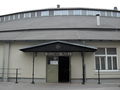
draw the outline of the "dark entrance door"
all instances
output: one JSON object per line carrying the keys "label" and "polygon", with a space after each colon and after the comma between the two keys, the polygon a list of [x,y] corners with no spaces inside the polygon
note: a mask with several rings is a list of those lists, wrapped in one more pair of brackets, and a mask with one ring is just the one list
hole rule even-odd
{"label": "dark entrance door", "polygon": [[59,59],[59,71],[58,76],[59,74],[58,78],[59,76],[58,81],[61,82],[69,82],[69,57],[67,56],[60,56]]}

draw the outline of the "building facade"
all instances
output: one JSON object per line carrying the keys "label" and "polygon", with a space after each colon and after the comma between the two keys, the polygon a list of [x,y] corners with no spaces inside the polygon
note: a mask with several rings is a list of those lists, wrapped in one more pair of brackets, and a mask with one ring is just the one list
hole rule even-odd
{"label": "building facade", "polygon": [[0,72],[0,76],[2,81],[9,81],[15,79],[16,76],[15,71],[17,68],[19,71],[18,76],[21,81],[27,80],[31,80],[32,83],[37,82],[48,82],[52,83],[65,82],[82,82],[83,84],[88,80],[92,79],[96,79],[99,77],[98,70],[100,74],[100,78],[105,79],[120,79],[120,69],[119,71],[120,65],[120,11],[116,9],[112,10],[104,9],[78,8],[49,8],[51,9],[46,9],[30,11],[21,12],[5,15],[0,16]]}

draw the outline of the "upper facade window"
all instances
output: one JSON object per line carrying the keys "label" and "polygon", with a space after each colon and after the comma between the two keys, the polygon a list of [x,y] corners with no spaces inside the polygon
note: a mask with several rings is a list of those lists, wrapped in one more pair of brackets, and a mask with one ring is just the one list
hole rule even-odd
{"label": "upper facade window", "polygon": [[41,16],[49,16],[49,11],[41,11]]}
{"label": "upper facade window", "polygon": [[30,18],[31,17],[31,13],[24,13],[24,18]]}
{"label": "upper facade window", "polygon": [[0,18],[0,22],[4,22],[9,21],[21,19],[28,18],[38,17],[43,16],[65,16],[72,15],[76,15],[80,16],[78,15],[91,16],[97,16],[95,15],[100,14],[100,16],[104,16],[115,17],[120,17],[120,11],[101,10],[95,9],[97,10],[90,9],[86,10],[88,9],[68,9],[64,10],[66,9],[63,10],[59,9],[61,10],[55,9],[57,10],[52,9],[54,10],[50,9],[52,10],[43,10],[45,11],[41,10],[36,11],[26,12],[18,13],[9,15],[3,16]]}
{"label": "upper facade window", "polygon": [[96,70],[100,69],[101,70],[118,70],[117,59],[117,52],[116,48],[98,48],[98,49],[95,54],[95,60],[96,66]]}
{"label": "upper facade window", "polygon": [[35,12],[34,16],[37,17],[38,16],[38,12]]}
{"label": "upper facade window", "polygon": [[82,15],[82,10],[73,10],[73,15]]}
{"label": "upper facade window", "polygon": [[117,12],[117,17],[120,17],[120,11],[118,14]]}
{"label": "upper facade window", "polygon": [[59,15],[68,15],[68,10],[58,10],[54,11],[54,16]]}
{"label": "upper facade window", "polygon": [[2,22],[2,18],[0,16],[0,22]]}

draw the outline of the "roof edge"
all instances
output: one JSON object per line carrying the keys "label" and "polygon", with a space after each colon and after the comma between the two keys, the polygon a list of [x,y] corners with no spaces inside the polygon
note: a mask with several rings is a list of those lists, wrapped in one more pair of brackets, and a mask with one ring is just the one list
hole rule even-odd
{"label": "roof edge", "polygon": [[75,10],[79,9],[86,10],[96,10],[107,11],[111,11],[120,12],[120,10],[109,9],[95,8],[91,8],[77,7],[64,7],[60,8],[49,8],[41,9],[31,10],[27,10],[13,13],[2,15],[0,15],[0,17],[5,16],[16,14],[23,13],[33,12],[38,11],[53,10],[70,10],[75,9]]}
{"label": "roof edge", "polygon": [[108,31],[112,31],[117,30],[115,31],[120,31],[120,28],[101,28],[97,27],[99,28],[38,28],[28,29],[24,29],[10,30],[4,30],[0,31],[1,32],[12,32],[25,31],[31,31],[35,30],[33,31],[37,30],[35,31],[42,30],[40,31],[45,30],[94,30],[92,31],[96,30],[94,31],[99,30],[103,31],[102,30],[106,31],[104,30]]}

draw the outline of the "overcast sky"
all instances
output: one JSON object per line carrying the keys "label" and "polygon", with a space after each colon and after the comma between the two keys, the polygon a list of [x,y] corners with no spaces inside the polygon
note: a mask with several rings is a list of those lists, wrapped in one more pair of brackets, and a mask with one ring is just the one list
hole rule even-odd
{"label": "overcast sky", "polygon": [[109,9],[113,9],[116,5],[120,11],[120,0],[0,0],[0,15],[2,15],[12,13],[24,11],[31,10],[39,9],[50,8],[56,8],[56,5],[59,4],[62,6],[60,7],[82,7],[86,8],[84,7],[91,8],[100,8]]}

